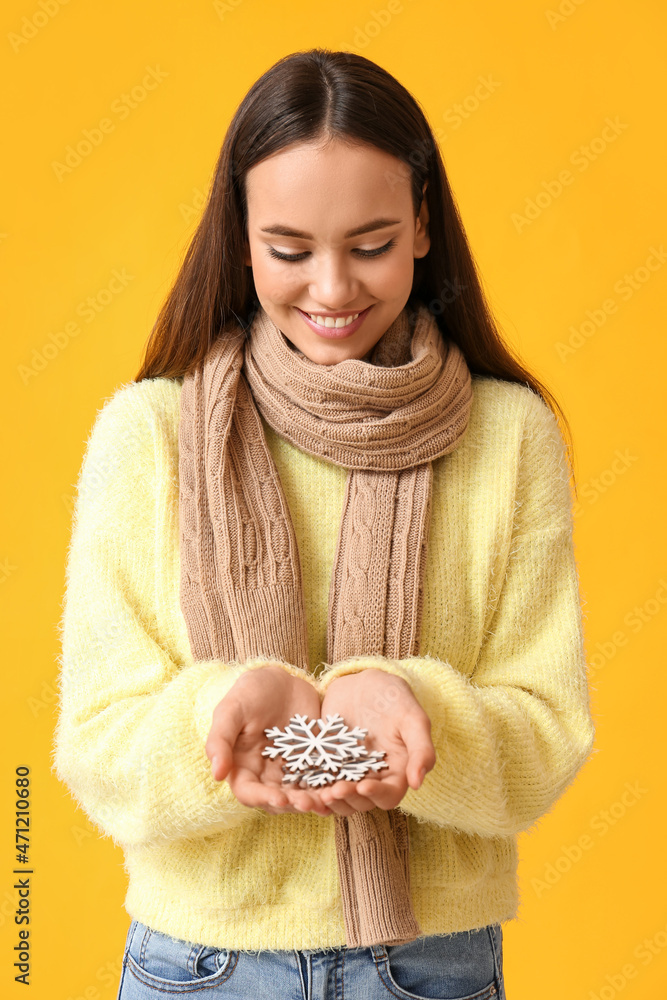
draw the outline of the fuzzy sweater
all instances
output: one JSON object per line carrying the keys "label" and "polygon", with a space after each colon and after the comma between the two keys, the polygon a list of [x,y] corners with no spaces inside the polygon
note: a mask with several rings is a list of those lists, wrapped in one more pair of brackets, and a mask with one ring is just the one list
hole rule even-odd
{"label": "fuzzy sweater", "polygon": [[[299,450],[262,422],[289,504],[300,551],[308,626],[310,671],[283,667],[324,689],[338,675],[377,667],[403,677],[430,718],[437,763],[418,790],[409,789],[398,807],[409,817],[412,907],[424,935],[450,933],[516,918],[519,904],[516,837],[551,810],[591,753],[595,732],[590,710],[565,447],[553,413],[527,386],[475,375],[468,431],[458,449],[434,461],[432,513],[424,587],[421,656],[398,660],[364,656],[331,665],[325,663],[328,594],[348,470]],[[80,471],[61,622],[60,701],[52,766],[92,823],[123,848],[129,883],[124,904],[130,916],[176,938],[231,949],[321,949],[345,944],[332,817],[312,813],[272,815],[238,803],[226,781],[215,782],[204,749],[214,709],[242,673],[264,662],[193,661],[179,601],[178,442],[180,380],[158,378],[122,384],[97,414]]]}

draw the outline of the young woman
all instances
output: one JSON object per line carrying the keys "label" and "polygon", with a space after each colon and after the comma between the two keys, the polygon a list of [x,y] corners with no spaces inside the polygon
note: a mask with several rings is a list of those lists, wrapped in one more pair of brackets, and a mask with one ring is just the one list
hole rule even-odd
{"label": "young woman", "polygon": [[[197,991],[199,997],[504,998],[502,923],[518,915],[516,836],[550,810],[585,762],[595,740],[587,689],[566,453],[550,395],[506,348],[490,316],[434,137],[417,102],[392,76],[364,57],[318,49],[286,56],[267,71],[243,98],[226,135],[203,217],[151,336],[136,380],[120,387],[97,415],[82,464],[62,623],[62,692],[54,766],[90,819],[124,848],[129,881],[125,904],[130,916],[119,995],[124,1000]],[[362,727],[367,751],[385,752],[384,768],[319,784],[286,780],[284,757],[266,754],[267,730],[283,730],[296,715]]]}

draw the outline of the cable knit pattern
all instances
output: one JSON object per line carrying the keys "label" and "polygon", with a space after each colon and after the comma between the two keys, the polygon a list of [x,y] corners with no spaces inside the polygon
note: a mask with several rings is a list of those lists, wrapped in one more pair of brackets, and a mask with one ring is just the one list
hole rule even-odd
{"label": "cable knit pattern", "polygon": [[430,519],[432,468],[430,462],[390,478],[361,473],[348,478],[329,604],[328,661],[332,663],[354,656],[360,650],[399,659],[418,651],[422,609],[423,577]]}
{"label": "cable knit pattern", "polygon": [[455,343],[444,340],[433,317],[424,305],[419,303],[412,332],[406,309],[401,312],[371,353],[371,363],[351,358],[332,366],[316,364],[291,347],[284,335],[275,336],[275,326],[261,309],[253,324],[252,336],[246,344],[244,370],[259,411],[270,426],[305,451],[323,456],[346,468],[396,471],[409,468],[442,455],[453,448],[467,427],[470,401],[470,377],[463,354]]}
{"label": "cable knit pattern", "polygon": [[[183,564],[181,602],[195,659],[207,660],[231,650],[236,660],[272,655],[303,668],[308,666],[307,636],[298,545],[280,479],[266,442],[259,413],[297,447],[350,469],[330,594],[328,644],[332,662],[356,655],[412,655],[419,651],[422,580],[431,501],[432,459],[450,452],[460,444],[467,427],[472,395],[470,372],[458,345],[444,340],[431,313],[420,303],[414,315],[403,309],[370,353],[371,361],[352,359],[334,366],[320,366],[295,349],[262,308],[255,317],[244,342],[240,334],[215,340],[203,362],[185,376],[181,399],[180,456]],[[339,874],[348,947],[410,942],[420,934],[410,899],[408,822],[402,812],[378,809],[335,818]],[[422,463],[406,469],[409,460]]]}
{"label": "cable knit pattern", "polygon": [[[473,397],[466,437],[457,449],[433,461],[432,513],[424,577],[420,656],[366,657],[333,663],[327,659],[328,600],[348,475],[346,470],[298,448],[263,421],[263,429],[285,493],[301,556],[310,671],[285,662],[287,672],[310,679],[322,692],[339,674],[371,667],[404,676],[430,718],[437,762],[419,790],[409,789],[398,810],[407,818],[410,837],[409,875],[414,912],[423,934],[445,934],[515,919],[519,906],[516,838],[552,809],[590,755],[595,734],[588,701],[581,615],[564,447],[553,414],[528,387],[473,375]],[[54,741],[54,770],[93,825],[123,848],[128,882],[125,906],[129,915],[166,934],[212,946],[242,949],[326,948],[346,944],[333,817],[287,814],[274,816],[239,804],[226,782],[214,782],[204,748],[214,709],[240,675],[263,662],[194,661],[180,604],[179,465],[180,381],[157,378],[121,386],[100,410],[89,435],[79,478],[61,626],[62,646],[59,714]]]}
{"label": "cable knit pattern", "polygon": [[220,658],[242,662],[251,657],[282,658],[304,670],[307,666],[307,638],[298,549],[287,506],[266,441],[261,421],[245,379],[241,375],[243,356],[231,341],[218,341],[204,365],[184,380],[180,429],[181,530],[183,551],[181,600],[193,652],[197,659]]}

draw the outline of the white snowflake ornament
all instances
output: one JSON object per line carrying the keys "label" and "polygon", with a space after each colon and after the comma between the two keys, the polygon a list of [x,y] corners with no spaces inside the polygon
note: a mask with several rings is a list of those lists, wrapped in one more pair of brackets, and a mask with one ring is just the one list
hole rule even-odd
{"label": "white snowflake ornament", "polygon": [[384,751],[370,752],[358,741],[366,736],[367,730],[356,727],[349,730],[340,715],[327,715],[326,722],[321,719],[307,721],[307,716],[295,714],[283,731],[276,727],[265,729],[265,735],[273,740],[275,746],[267,746],[261,754],[275,759],[279,754],[285,759],[283,783],[300,784],[304,783],[317,787],[338,780],[359,780],[370,770],[376,771],[388,765],[380,759],[386,755]]}

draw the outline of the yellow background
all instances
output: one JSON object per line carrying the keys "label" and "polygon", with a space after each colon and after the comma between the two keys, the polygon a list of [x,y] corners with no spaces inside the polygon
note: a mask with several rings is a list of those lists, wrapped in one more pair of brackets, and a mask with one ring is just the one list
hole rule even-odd
{"label": "yellow background", "polygon": [[[421,101],[441,142],[445,163],[494,310],[509,341],[556,394],[573,426],[579,495],[575,539],[584,607],[597,751],[552,812],[520,840],[520,920],[503,925],[508,1000],[661,998],[667,974],[667,903],[665,899],[664,658],[667,557],[661,512],[665,509],[664,310],[666,265],[650,254],[666,245],[664,80],[665,10],[660,0],[547,0],[447,2],[424,0],[277,4],[273,1],[97,3],[16,0],[3,6],[1,38],[5,149],[0,245],[4,306],[3,535],[0,551],[5,693],[0,801],[0,990],[8,997],[28,995],[14,981],[14,768],[26,764],[32,768],[32,1000],[115,1000],[128,918],[123,906],[125,879],[122,852],[90,826],[48,767],[55,713],[59,618],[73,493],[85,441],[97,411],[120,383],[134,379],[146,338],[191,236],[228,122],[250,84],[281,55],[318,45],[356,50],[391,71]],[[106,116],[114,126],[79,164],[58,178],[54,163]],[[123,115],[118,102],[140,84],[151,66],[160,82]],[[114,270],[125,275],[121,290],[106,294]],[[541,192],[532,221],[516,223]],[[558,193],[558,174],[569,169],[573,180]],[[85,313],[89,296],[100,311]]]}

